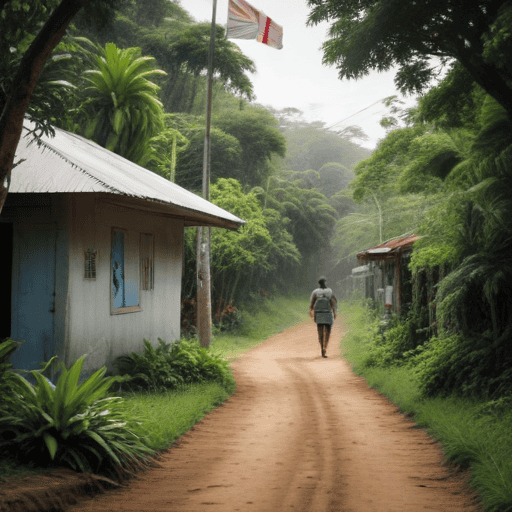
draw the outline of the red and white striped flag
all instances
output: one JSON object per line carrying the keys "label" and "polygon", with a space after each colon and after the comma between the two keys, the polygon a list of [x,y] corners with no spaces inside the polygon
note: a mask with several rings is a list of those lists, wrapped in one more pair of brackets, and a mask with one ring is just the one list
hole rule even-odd
{"label": "red and white striped flag", "polygon": [[259,11],[243,0],[229,0],[228,13],[227,38],[236,39],[255,39],[259,42],[278,49],[282,48],[283,29],[261,11]]}

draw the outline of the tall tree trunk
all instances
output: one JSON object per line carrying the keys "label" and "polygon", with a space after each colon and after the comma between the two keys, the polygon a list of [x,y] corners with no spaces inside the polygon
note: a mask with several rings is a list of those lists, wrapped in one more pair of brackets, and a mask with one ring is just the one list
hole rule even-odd
{"label": "tall tree trunk", "polygon": [[199,79],[198,75],[194,75],[192,80],[193,80],[192,86],[189,90],[190,94],[188,101],[187,113],[192,113],[195,99],[197,94],[197,87],[198,79]]}
{"label": "tall tree trunk", "polygon": [[91,0],[63,0],[53,12],[24,55],[13,81],[13,88],[9,93],[6,104],[0,118],[0,214],[3,208],[8,193],[11,171],[13,167],[15,154],[22,132],[24,118],[27,108],[40,75],[48,57],[61,39],[73,17]]}
{"label": "tall tree trunk", "polygon": [[236,302],[236,296],[235,296],[241,273],[237,271],[236,270],[233,285],[231,291],[228,296],[228,303],[231,299],[234,302]]}

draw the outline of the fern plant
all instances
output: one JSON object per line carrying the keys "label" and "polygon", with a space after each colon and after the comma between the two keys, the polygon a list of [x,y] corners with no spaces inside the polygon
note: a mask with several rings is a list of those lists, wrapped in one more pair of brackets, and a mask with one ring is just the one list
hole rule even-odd
{"label": "fern plant", "polygon": [[144,349],[142,353],[133,352],[129,354],[118,357],[114,363],[120,374],[131,376],[130,383],[131,387],[158,391],[168,389],[175,389],[184,384],[208,381],[218,381],[229,390],[234,390],[235,384],[229,363],[216,353],[199,345],[195,342],[185,341],[170,344],[159,338],[159,344],[155,349],[148,340],[144,339]]}

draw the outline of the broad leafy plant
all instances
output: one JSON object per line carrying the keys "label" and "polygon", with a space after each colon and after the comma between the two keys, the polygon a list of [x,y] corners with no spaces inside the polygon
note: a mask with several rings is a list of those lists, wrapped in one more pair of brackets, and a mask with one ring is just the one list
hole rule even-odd
{"label": "broad leafy plant", "polygon": [[54,388],[40,372],[34,370],[30,372],[36,382],[35,386],[18,374],[11,373],[8,385],[10,399],[2,402],[0,406],[0,452],[9,453],[22,462],[37,460],[42,465],[64,465],[83,472],[97,472],[113,476],[122,474],[126,468],[144,464],[149,451],[138,423],[126,419],[123,399],[108,396],[108,390],[115,381],[115,377],[105,377],[106,367],[101,368],[79,384],[79,380],[85,356],[81,356],[68,371],[63,364],[59,365],[60,375]]}

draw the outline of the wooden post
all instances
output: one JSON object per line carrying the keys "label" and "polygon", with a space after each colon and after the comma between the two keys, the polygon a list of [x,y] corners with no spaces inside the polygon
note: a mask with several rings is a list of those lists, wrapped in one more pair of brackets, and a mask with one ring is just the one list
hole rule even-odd
{"label": "wooden post", "polygon": [[[199,226],[198,230],[197,245],[197,326],[200,344],[204,347],[209,347],[211,338],[212,326],[211,289],[210,266],[210,227]],[[204,143],[203,168],[203,196],[206,200],[210,200],[210,133],[212,100],[213,78],[213,60],[215,45],[216,21],[216,8],[217,0],[213,0],[212,21],[211,25],[208,64],[207,100],[206,109],[206,125]]]}

